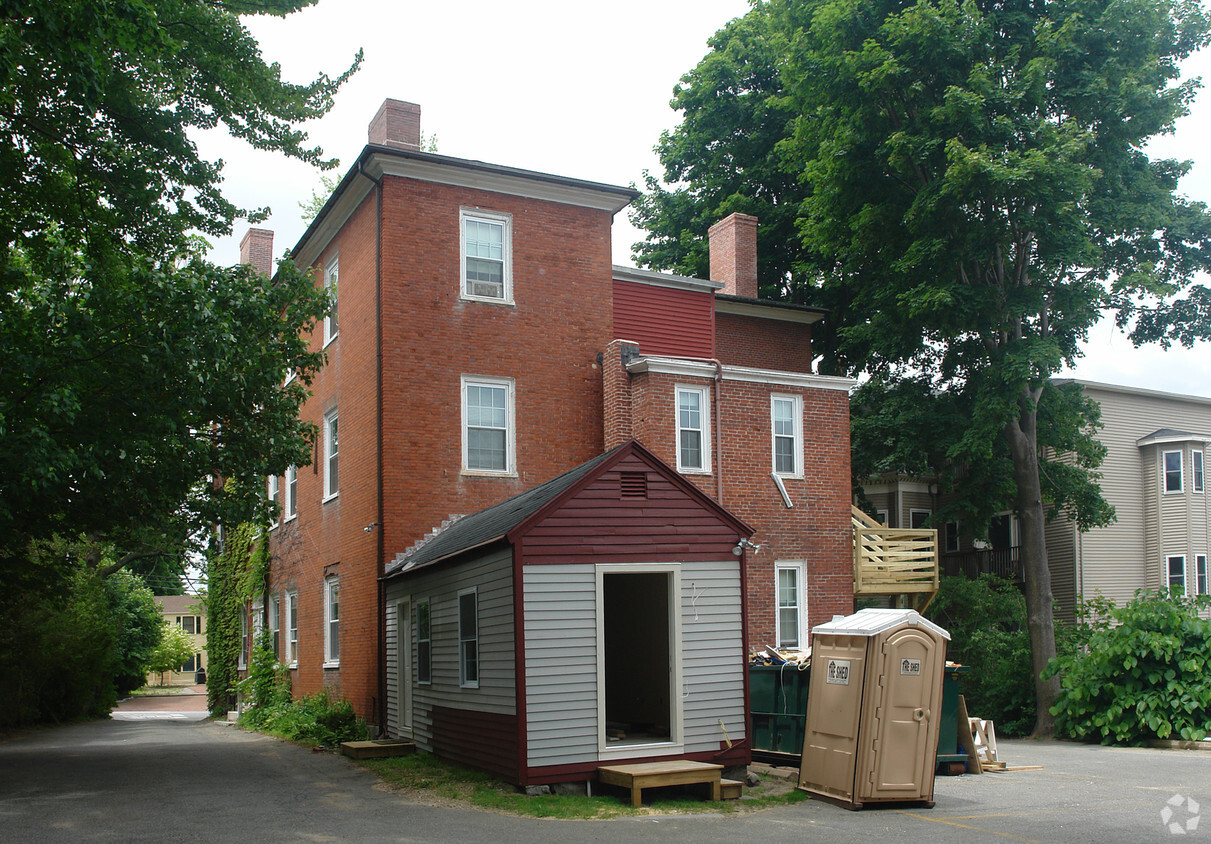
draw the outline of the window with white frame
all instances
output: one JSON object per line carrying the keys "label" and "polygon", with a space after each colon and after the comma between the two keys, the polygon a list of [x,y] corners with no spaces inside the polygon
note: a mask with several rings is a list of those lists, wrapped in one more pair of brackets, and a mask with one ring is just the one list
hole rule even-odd
{"label": "window with white frame", "polygon": [[492,302],[512,303],[511,243],[512,239],[512,215],[467,209],[460,209],[462,297],[468,299]]}
{"label": "window with white frame", "polygon": [[1164,487],[1165,493],[1180,493],[1183,489],[1183,456],[1181,451],[1165,451],[1163,455],[1163,465]]}
{"label": "window with white frame", "polygon": [[339,256],[334,256],[325,267],[324,276],[324,288],[329,297],[330,308],[324,319],[324,345],[329,344],[338,334],[338,306]]}
{"label": "window with white frame", "polygon": [[200,634],[203,632],[202,625],[202,616],[186,615],[176,617],[177,626],[181,628],[186,633],[191,635],[196,634]]}
{"label": "window with white frame", "polygon": [[1204,493],[1204,451],[1196,449],[1192,453],[1192,491],[1196,493]]}
{"label": "window with white frame", "polygon": [[284,521],[289,521],[297,516],[297,467],[291,466],[286,469],[284,480]]}
{"label": "window with white frame", "polygon": [[500,379],[463,376],[461,388],[462,400],[462,455],[464,472],[510,475],[515,473],[514,442],[514,385],[512,379]]}
{"label": "window with white frame", "polygon": [[430,602],[427,598],[416,602],[415,614],[416,618],[417,660],[417,682],[421,684],[430,684],[432,680],[431,637]]}
{"label": "window with white frame", "polygon": [[249,650],[249,634],[248,613],[246,605],[241,612],[241,647],[237,662],[237,669],[246,669]]}
{"label": "window with white frame", "polygon": [[459,656],[459,669],[460,687],[471,688],[479,688],[478,655],[478,610],[477,589],[473,587],[458,592]]}
{"label": "window with white frame", "polygon": [[1201,554],[1195,557],[1196,590],[1198,595],[1203,595],[1208,594],[1207,559],[1207,555]]}
{"label": "window with white frame", "polygon": [[805,565],[801,562],[778,562],[776,566],[777,589],[777,642],[779,648],[802,648],[806,645],[807,616],[805,594]]}
{"label": "window with white frame", "polygon": [[257,647],[260,647],[262,643],[262,634],[264,630],[265,614],[263,601],[259,598],[253,603],[252,610],[252,630],[251,649],[249,653],[250,658]]}
{"label": "window with white frame", "polygon": [[1172,555],[1167,557],[1167,585],[1172,590],[1179,590],[1184,595],[1186,591],[1186,578],[1185,565],[1186,559],[1184,555]]}
{"label": "window with white frame", "polygon": [[677,447],[677,469],[682,472],[697,473],[710,473],[710,463],[709,390],[704,387],[677,386],[675,391],[677,406],[676,425]]}
{"label": "window with white frame", "polygon": [[280,658],[280,612],[281,602],[279,596],[275,595],[270,598],[268,610],[268,624],[271,637],[271,645],[273,654],[276,659]]}
{"label": "window with white frame", "polygon": [[200,654],[195,653],[176,670],[182,673],[192,673],[201,667],[200,658]]}
{"label": "window with white frame", "polygon": [[773,472],[778,475],[799,477],[803,474],[802,400],[800,396],[772,395],[771,400],[771,422],[773,465]]}
{"label": "window with white frame", "polygon": [[325,579],[324,590],[324,667],[333,667],[339,664],[339,579],[335,577]]}
{"label": "window with white frame", "polygon": [[[275,475],[267,477],[267,499],[270,504],[276,504],[279,491],[279,478]],[[270,529],[276,527],[278,523],[278,517],[276,509],[274,507]]]}
{"label": "window with white frame", "polygon": [[910,509],[910,528],[916,530],[920,530],[925,528],[926,524],[932,515],[931,511],[927,509]]}
{"label": "window with white frame", "polygon": [[286,601],[286,628],[287,632],[286,647],[286,660],[288,665],[296,667],[298,659],[298,596],[296,591],[287,592]]}
{"label": "window with white frame", "polygon": [[338,410],[334,407],[324,415],[324,501],[338,495],[339,486],[338,481]]}

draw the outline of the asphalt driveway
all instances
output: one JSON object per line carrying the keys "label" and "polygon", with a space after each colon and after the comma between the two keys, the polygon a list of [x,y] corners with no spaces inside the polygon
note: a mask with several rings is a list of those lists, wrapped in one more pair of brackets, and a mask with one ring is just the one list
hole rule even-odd
{"label": "asphalt driveway", "polygon": [[1001,742],[1001,758],[1015,765],[1043,765],[1043,770],[938,778],[935,809],[884,808],[853,812],[815,801],[738,817],[715,814],[641,817],[599,822],[543,821],[500,816],[476,810],[421,805],[380,789],[374,776],[334,754],[320,753],[210,722],[181,719],[109,720],[37,731],[0,743],[0,841],[9,842],[150,841],[191,838],[207,841],[338,841],[513,842],[747,841],[772,844],[809,841],[962,842],[985,841],[1091,842],[1192,841],[1211,837],[1211,822],[1199,829],[1203,803],[1211,813],[1211,752],[1091,747],[1057,742]]}

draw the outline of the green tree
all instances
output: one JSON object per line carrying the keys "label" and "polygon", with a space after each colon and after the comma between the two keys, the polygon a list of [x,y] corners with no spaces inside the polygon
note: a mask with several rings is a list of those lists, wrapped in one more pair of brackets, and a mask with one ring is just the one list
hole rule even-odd
{"label": "green tree", "polygon": [[[788,109],[792,131],[765,145],[780,170],[795,173],[803,192],[793,201],[804,265],[818,268],[799,277],[819,304],[834,305],[834,334],[818,337],[826,371],[867,371],[892,384],[912,376],[920,396],[951,396],[937,407],[957,420],[941,458],[980,473],[1010,496],[1020,520],[1039,735],[1054,730],[1050,712],[1059,684],[1041,673],[1055,649],[1050,580],[1043,537],[1045,486],[1040,472],[1042,447],[1070,442],[1092,456],[1079,419],[1086,410],[1071,398],[1044,412],[1048,377],[1079,356],[1079,344],[1099,317],[1112,313],[1134,342],[1185,343],[1211,334],[1211,290],[1193,281],[1211,258],[1211,220],[1203,206],[1175,193],[1188,164],[1147,158],[1145,144],[1185,113],[1197,83],[1180,79],[1179,62],[1207,42],[1207,15],[1198,3],[1085,0],[1041,4],[946,0],[768,0],[713,42],[715,50],[685,82],[700,87],[701,102],[679,91],[677,101],[720,119],[685,124],[671,135],[707,150],[700,154],[663,142],[666,170],[689,187],[672,195],[698,209],[696,191],[709,192],[732,165],[726,157],[699,174],[676,169],[682,162],[705,161],[745,133],[725,112],[731,90],[752,101],[738,110],[752,114],[764,100],[778,104],[780,117],[768,123],[775,135]],[[756,61],[727,47],[742,30],[776,49],[778,82],[743,90],[712,81]],[[1072,502],[1083,501],[1092,522],[1109,517],[1092,488],[1091,467],[1077,465],[1060,479]],[[1048,412],[1069,426],[1049,440],[1038,434]],[[658,246],[678,239],[674,222],[652,242]]]}
{"label": "green tree", "polygon": [[192,638],[181,627],[161,618],[161,634],[159,642],[152,651],[147,664],[147,671],[160,674],[160,684],[164,684],[164,674],[178,669],[196,653]]}
{"label": "green tree", "polygon": [[118,570],[104,579],[104,588],[108,599],[110,615],[114,630],[113,673],[116,690],[119,695],[124,695],[144,685],[154,650],[159,643],[162,631],[162,616],[151,591],[141,580],[126,570]]}
{"label": "green tree", "polygon": [[[0,297],[0,574],[21,571],[34,544],[61,534],[117,547],[116,566],[145,563],[158,572],[179,570],[186,541],[204,524],[258,517],[264,509],[261,478],[307,460],[314,431],[297,420],[297,409],[323,356],[309,353],[302,338],[329,305],[308,274],[283,263],[273,280],[258,278],[246,267],[220,268],[207,261],[198,235],[229,234],[236,219],[260,220],[265,212],[236,208],[221,193],[221,163],[201,158],[189,133],[219,126],[257,148],[279,151],[325,168],[332,165],[295,124],[324,115],[362,56],[334,80],[324,75],[303,86],[284,82],[240,21],[240,15],[285,15],[311,4],[305,0],[208,3],[201,0],[72,0],[50,4],[0,0]],[[292,369],[303,377],[283,388],[283,374]]]}

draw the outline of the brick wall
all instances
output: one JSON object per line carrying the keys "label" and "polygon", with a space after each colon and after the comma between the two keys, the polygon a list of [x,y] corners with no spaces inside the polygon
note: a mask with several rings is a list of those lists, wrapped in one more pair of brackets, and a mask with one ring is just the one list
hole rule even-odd
{"label": "brick wall", "polygon": [[724,364],[801,373],[811,373],[811,338],[810,325],[749,317],[732,314],[716,313],[716,355]]}

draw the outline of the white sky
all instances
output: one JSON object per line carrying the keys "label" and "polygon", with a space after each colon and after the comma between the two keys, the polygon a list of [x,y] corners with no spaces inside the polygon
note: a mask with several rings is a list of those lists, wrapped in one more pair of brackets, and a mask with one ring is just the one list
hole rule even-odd
{"label": "white sky", "polygon": [[[355,160],[366,141],[366,127],[384,98],[391,97],[421,104],[423,134],[437,136],[438,153],[616,185],[641,184],[643,170],[662,173],[653,149],[661,131],[675,127],[679,115],[668,107],[675,83],[705,55],[709,36],[749,8],[747,0],[614,0],[607,4],[577,4],[559,0],[516,0],[512,3],[465,0],[454,3],[396,3],[371,0],[322,0],[315,6],[283,19],[247,19],[267,61],[280,62],[285,80],[304,83],[322,71],[334,76],[347,67],[358,47],[365,49],[365,63],[339,94],[334,109],[324,118],[306,127],[313,141],[341,161],[338,177]],[[275,231],[275,257],[295,245],[305,229],[298,208],[320,185],[318,172],[308,166],[254,150],[217,132],[198,139],[202,155],[225,159],[226,195],[242,207],[270,206],[273,215],[263,225]],[[1211,397],[1211,346],[1133,349],[1126,337],[1104,325],[1094,330],[1080,365],[1070,375],[1091,380]],[[1174,137],[1160,139],[1153,145],[1161,154],[1197,162],[1181,188],[1188,196],[1211,201],[1211,155],[1203,145],[1211,128],[1211,92],[1204,90]],[[630,265],[630,245],[643,236],[627,222],[625,210],[614,220],[614,263]],[[217,262],[236,262],[244,227],[214,243]],[[1199,55],[1186,70],[1211,82],[1211,56]]]}

